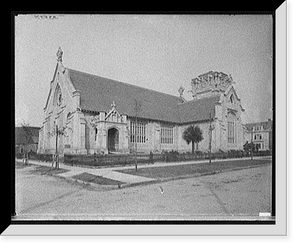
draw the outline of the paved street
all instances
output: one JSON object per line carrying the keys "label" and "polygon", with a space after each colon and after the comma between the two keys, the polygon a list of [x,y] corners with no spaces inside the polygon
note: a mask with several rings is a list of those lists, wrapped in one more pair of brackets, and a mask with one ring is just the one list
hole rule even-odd
{"label": "paved street", "polygon": [[59,178],[50,176],[33,173],[34,166],[16,168],[16,202],[17,219],[79,219],[90,220],[133,219],[181,219],[185,220],[192,219],[212,219],[220,217],[229,217],[234,218],[242,216],[257,216],[261,212],[271,212],[271,164],[258,167],[221,173],[212,175],[178,180],[114,190],[99,190]]}

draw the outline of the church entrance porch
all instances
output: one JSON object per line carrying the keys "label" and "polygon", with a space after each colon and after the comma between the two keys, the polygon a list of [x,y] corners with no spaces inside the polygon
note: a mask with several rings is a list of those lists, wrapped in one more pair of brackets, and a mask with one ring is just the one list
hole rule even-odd
{"label": "church entrance porch", "polygon": [[115,152],[119,150],[119,133],[118,129],[114,128],[112,128],[108,130],[107,144],[107,148],[109,153],[111,152]]}

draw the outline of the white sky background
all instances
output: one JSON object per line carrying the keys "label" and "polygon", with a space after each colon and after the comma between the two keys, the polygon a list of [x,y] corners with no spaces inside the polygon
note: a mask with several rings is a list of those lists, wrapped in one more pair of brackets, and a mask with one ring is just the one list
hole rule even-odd
{"label": "white sky background", "polygon": [[191,79],[210,70],[223,72],[231,75],[236,83],[234,86],[245,110],[242,118],[244,123],[251,122],[264,121],[272,117],[272,17],[268,15],[55,15],[56,19],[46,19],[38,18],[33,15],[18,15],[15,20],[15,116],[17,125],[22,119],[34,126],[41,126],[43,121],[43,109],[45,105],[56,64],[56,53],[60,45],[63,51],[63,63],[65,67],[140,86],[178,96],[178,88],[182,85],[185,89],[184,97],[191,100],[190,85]]}

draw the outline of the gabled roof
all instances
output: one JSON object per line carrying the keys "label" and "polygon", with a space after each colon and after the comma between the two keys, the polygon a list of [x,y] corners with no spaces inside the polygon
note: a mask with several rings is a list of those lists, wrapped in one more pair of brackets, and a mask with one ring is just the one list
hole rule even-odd
{"label": "gabled roof", "polygon": [[250,131],[255,127],[257,127],[262,126],[263,128],[263,130],[272,130],[273,126],[273,121],[271,120],[270,120],[263,122],[259,122],[244,124],[244,125],[248,131]]}
{"label": "gabled roof", "polygon": [[205,97],[207,98],[198,99],[182,103],[178,105],[179,109],[179,114],[181,122],[182,123],[187,123],[191,122],[208,120],[212,119],[215,115],[215,105],[219,104],[220,99],[220,95],[215,95],[217,96]]}
{"label": "gabled roof", "polygon": [[15,143],[18,144],[36,144],[38,143],[39,133],[40,128],[38,127],[34,127],[28,126],[30,127],[15,127]]}
{"label": "gabled roof", "polygon": [[76,90],[80,90],[80,105],[82,110],[97,111],[107,111],[111,109],[111,105],[115,100],[116,107],[120,114],[125,114],[134,118],[136,111],[135,99],[140,105],[140,109],[138,112],[138,117],[149,119],[166,121],[175,123],[179,122],[177,104],[183,101],[178,97],[140,87],[117,81],[89,74],[70,69],[69,70],[70,78]]}
{"label": "gabled roof", "polygon": [[[44,110],[48,105],[48,104],[50,97],[52,89],[51,87],[50,90],[48,93],[48,94],[45,106],[44,105]],[[55,69],[51,82],[52,84],[54,80],[57,72],[58,70],[58,64],[57,62]]]}
{"label": "gabled roof", "polygon": [[136,103],[140,104],[140,108],[137,116],[142,118],[174,123],[184,123],[208,120],[211,113],[214,117],[215,112],[214,108],[215,104],[219,101],[219,97],[214,97],[196,100],[188,101],[184,103],[180,97],[175,96],[144,88],[121,82],[85,73],[68,68],[69,72],[70,78],[76,90],[80,91],[80,106],[83,111],[93,111],[97,112],[102,111],[108,112],[111,108],[111,104],[115,101],[116,107],[120,114],[125,114],[132,117],[135,117],[136,111]]}

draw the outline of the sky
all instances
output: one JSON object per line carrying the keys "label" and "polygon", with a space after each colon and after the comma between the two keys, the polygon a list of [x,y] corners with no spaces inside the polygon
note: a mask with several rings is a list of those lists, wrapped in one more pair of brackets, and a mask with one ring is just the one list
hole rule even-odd
{"label": "sky", "polygon": [[37,15],[19,15],[15,17],[15,117],[16,125],[25,122],[33,126],[41,126],[44,117],[43,113],[57,61],[56,53],[60,45],[63,51],[63,65],[69,68],[162,92],[179,96],[178,90],[181,85],[185,88],[184,97],[188,100],[192,99],[191,94],[191,79],[209,71],[216,71],[230,74],[235,82],[234,86],[245,110],[242,116],[242,123],[265,121],[272,116],[272,48],[272,15],[136,15]]}

